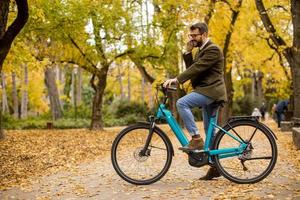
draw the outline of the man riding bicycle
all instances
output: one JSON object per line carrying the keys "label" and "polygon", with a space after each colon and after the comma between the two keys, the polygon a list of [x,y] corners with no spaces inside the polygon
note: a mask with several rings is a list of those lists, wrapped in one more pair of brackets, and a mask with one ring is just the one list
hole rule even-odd
{"label": "man riding bicycle", "polygon": [[[192,150],[203,149],[204,144],[203,140],[200,136],[200,133],[196,125],[191,109],[195,107],[202,107],[202,111],[205,133],[207,133],[210,118],[215,111],[216,108],[213,106],[213,102],[218,101],[227,101],[226,91],[223,73],[224,73],[224,57],[221,49],[208,38],[208,27],[206,23],[195,23],[190,28],[189,41],[187,42],[186,51],[183,56],[186,66],[186,70],[180,74],[175,78],[164,81],[164,87],[168,87],[173,83],[178,83],[182,84],[187,81],[191,80],[193,91],[179,99],[176,104],[177,105],[177,109],[188,131],[192,138],[187,146],[181,148],[181,150]],[[206,175],[200,179],[207,180],[220,176],[215,167],[211,167]],[[193,48],[198,48],[198,49],[193,59],[192,52]]]}

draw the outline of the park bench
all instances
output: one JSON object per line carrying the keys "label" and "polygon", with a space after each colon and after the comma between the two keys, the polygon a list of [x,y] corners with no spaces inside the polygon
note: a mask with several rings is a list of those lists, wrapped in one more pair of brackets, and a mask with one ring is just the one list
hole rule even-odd
{"label": "park bench", "polygon": [[298,150],[300,149],[300,118],[293,118],[293,122],[294,128],[292,130],[293,138],[293,142],[296,147],[297,151]]}
{"label": "park bench", "polygon": [[286,121],[282,121],[281,124],[281,131],[284,132],[292,131],[292,128],[295,127],[300,127],[300,118],[294,118],[296,117],[292,118],[290,119],[292,120]]}
{"label": "park bench", "polygon": [[300,127],[294,127],[292,130],[293,138],[293,142],[296,147],[297,151],[298,150],[300,149]]}
{"label": "park bench", "polygon": [[293,123],[292,121],[283,121],[280,123],[281,131],[284,132],[292,131]]}

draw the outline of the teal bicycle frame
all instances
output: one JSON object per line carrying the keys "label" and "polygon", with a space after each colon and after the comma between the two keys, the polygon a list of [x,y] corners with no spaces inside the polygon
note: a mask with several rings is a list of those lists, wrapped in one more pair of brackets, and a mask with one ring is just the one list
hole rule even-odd
{"label": "teal bicycle frame", "polygon": [[[241,140],[225,130],[221,127],[217,125],[216,120],[218,117],[218,110],[215,115],[209,120],[209,125],[206,136],[204,147],[204,152],[208,153],[209,156],[219,155],[219,158],[224,158],[236,156],[240,155],[246,149],[247,145],[247,144],[242,141]],[[182,146],[186,146],[189,142],[186,136],[179,125],[176,120],[173,116],[171,112],[171,111],[166,108],[165,104],[160,104],[157,111],[156,116],[157,119],[162,119],[166,120],[172,130],[175,134]],[[231,148],[226,148],[214,150],[210,150],[210,145],[212,141],[213,131],[216,128],[222,131],[241,144],[240,145],[239,147]]]}

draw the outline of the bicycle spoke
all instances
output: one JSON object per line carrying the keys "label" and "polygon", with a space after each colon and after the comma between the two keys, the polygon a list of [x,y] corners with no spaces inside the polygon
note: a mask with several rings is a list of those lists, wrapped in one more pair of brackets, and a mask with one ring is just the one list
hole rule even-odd
{"label": "bicycle spoke", "polygon": [[248,158],[244,159],[247,161],[248,160],[255,160],[268,159],[272,159],[272,156],[264,156],[262,157],[258,157]]}
{"label": "bicycle spoke", "polygon": [[[261,180],[267,176],[271,171],[275,164],[277,156],[277,150],[275,141],[270,132],[262,126],[256,122],[248,120],[244,121],[242,120],[240,121],[236,121],[232,123],[231,128],[226,130],[233,133],[242,140],[242,138],[249,139],[249,141],[245,141],[246,144],[248,144],[245,150],[238,157],[228,154],[229,157],[223,158],[220,156],[216,156],[216,163],[218,167],[221,171],[225,177],[232,181],[239,183],[253,183]],[[222,149],[231,148],[237,145],[236,141],[225,133],[221,132],[216,139],[217,149]]]}
{"label": "bicycle spoke", "polygon": [[[115,148],[115,160],[117,160],[117,164],[113,163],[115,168],[120,176],[127,181],[132,183],[139,184],[143,184],[152,182],[156,179],[160,179],[168,169],[171,163],[171,151],[167,147],[166,140],[160,135],[154,131],[149,145],[144,155],[141,154],[141,150],[142,151],[149,133],[149,128],[140,128],[134,129],[128,132],[121,137]],[[161,172],[166,171],[163,173]]]}
{"label": "bicycle spoke", "polygon": [[240,140],[241,138],[242,142],[244,142],[245,144],[245,142],[241,136],[236,132],[234,128],[232,128],[230,124],[228,124],[231,129],[239,138]]}
{"label": "bicycle spoke", "polygon": [[167,149],[158,147],[151,145],[148,146],[156,149],[164,150],[167,151]]}
{"label": "bicycle spoke", "polygon": [[251,141],[255,134],[258,128],[256,126],[256,128],[248,142],[252,142]]}

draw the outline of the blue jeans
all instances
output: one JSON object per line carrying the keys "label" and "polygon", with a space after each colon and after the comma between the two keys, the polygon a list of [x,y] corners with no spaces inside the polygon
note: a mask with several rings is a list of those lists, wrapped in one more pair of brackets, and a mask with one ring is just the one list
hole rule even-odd
{"label": "blue jeans", "polygon": [[[204,125],[205,133],[207,133],[208,128],[209,124],[209,120],[214,112],[216,108],[212,107],[211,105],[214,101],[214,100],[204,95],[195,92],[191,92],[191,93],[184,96],[178,100],[176,104],[179,114],[184,122],[185,125],[190,135],[192,136],[200,134],[198,129],[195,123],[194,117],[192,113],[191,109],[195,107],[202,107],[202,112]],[[214,130],[213,133],[214,135]]]}
{"label": "blue jeans", "polygon": [[277,118],[278,128],[282,127],[281,126],[281,120],[282,122],[285,118],[284,114],[282,113],[284,112],[278,112],[276,111]]}

